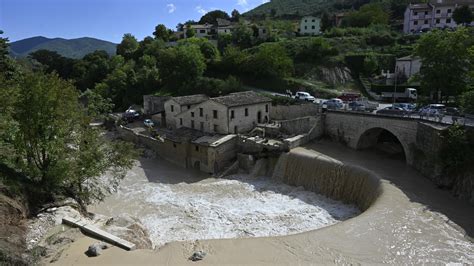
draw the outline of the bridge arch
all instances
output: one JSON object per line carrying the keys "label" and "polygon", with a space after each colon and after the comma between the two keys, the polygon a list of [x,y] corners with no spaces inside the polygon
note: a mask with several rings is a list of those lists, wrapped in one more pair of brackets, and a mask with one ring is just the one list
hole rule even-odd
{"label": "bridge arch", "polygon": [[389,153],[400,156],[406,161],[409,162],[411,156],[409,147],[407,143],[399,136],[395,133],[389,129],[380,127],[374,127],[370,128],[363,129],[361,133],[357,139],[357,143],[355,148],[359,150],[378,147],[381,148]]}

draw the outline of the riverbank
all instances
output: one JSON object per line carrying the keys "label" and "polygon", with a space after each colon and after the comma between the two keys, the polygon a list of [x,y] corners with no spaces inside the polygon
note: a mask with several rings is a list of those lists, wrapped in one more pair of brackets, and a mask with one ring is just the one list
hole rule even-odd
{"label": "riverbank", "polygon": [[449,192],[438,190],[427,180],[402,162],[391,160],[369,152],[357,152],[334,143],[322,141],[309,144],[305,148],[319,151],[347,164],[355,164],[366,168],[382,178],[381,184],[383,192],[376,202],[366,211],[353,219],[328,227],[299,234],[277,237],[172,242],[155,251],[143,250],[128,252],[112,248],[99,257],[90,259],[83,254],[88,245],[97,240],[83,238],[73,243],[57,261],[57,265],[102,264],[160,264],[171,265],[192,263],[187,259],[194,251],[203,250],[207,255],[201,264],[247,264],[258,265],[281,264],[348,264],[352,263],[375,264],[383,263],[396,264],[419,264],[474,263],[474,245],[469,238],[474,220],[474,207],[450,196]]}

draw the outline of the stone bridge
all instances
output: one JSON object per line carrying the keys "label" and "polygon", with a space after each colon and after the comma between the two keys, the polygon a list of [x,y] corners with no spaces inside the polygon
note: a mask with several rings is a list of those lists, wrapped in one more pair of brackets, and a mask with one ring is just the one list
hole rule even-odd
{"label": "stone bridge", "polygon": [[363,149],[375,146],[382,134],[393,136],[398,140],[403,148],[407,164],[413,165],[415,149],[417,146],[417,134],[421,120],[415,119],[387,116],[359,113],[330,111],[325,114],[324,125],[324,131],[325,135],[342,142],[355,149]]}

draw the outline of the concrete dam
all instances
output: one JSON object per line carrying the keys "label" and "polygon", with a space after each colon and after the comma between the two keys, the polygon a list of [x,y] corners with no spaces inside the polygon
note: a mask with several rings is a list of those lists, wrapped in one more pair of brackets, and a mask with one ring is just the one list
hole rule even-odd
{"label": "concrete dam", "polygon": [[[142,160],[121,191],[92,210],[107,215],[126,212],[140,218],[150,230],[159,249],[155,251],[140,250],[123,254],[117,249],[98,258],[97,263],[106,262],[115,256],[121,256],[123,263],[141,261],[165,261],[169,264],[186,264],[190,252],[200,250],[208,252],[204,264],[320,264],[350,264],[354,263],[373,264],[385,263],[394,264],[440,264],[455,263],[470,264],[474,262],[474,245],[466,232],[443,214],[429,209],[423,199],[411,194],[409,186],[414,186],[420,194],[433,193],[433,198],[440,198],[439,192],[433,192],[416,173],[403,162],[391,161],[358,151],[351,155],[346,148],[324,143],[294,149],[278,158],[260,159],[250,175],[239,174],[217,179],[202,175],[196,176],[187,170],[160,165],[157,173],[156,162]],[[402,176],[408,180],[406,184],[396,186],[390,181],[393,176]],[[456,205],[462,211],[469,211],[472,207]],[[302,201],[319,208],[314,209],[303,206]],[[136,178],[143,174],[145,178],[141,180]],[[439,203],[433,200],[432,207]],[[157,187],[147,188],[150,184]]]}

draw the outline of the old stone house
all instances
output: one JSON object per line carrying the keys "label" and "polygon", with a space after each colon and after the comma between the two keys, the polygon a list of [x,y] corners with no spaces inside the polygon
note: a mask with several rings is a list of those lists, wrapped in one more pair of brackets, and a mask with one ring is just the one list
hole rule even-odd
{"label": "old stone house", "polygon": [[166,123],[167,127],[173,129],[177,128],[179,124],[176,123],[176,116],[181,113],[190,109],[203,102],[208,100],[209,98],[208,96],[201,94],[196,95],[192,95],[179,97],[174,97],[170,99],[164,103],[164,107],[166,116]]}
{"label": "old stone house", "polygon": [[[173,125],[172,128],[178,128],[185,127],[198,130],[202,132],[220,134],[231,134],[244,133],[254,129],[257,124],[268,122],[271,105],[271,99],[251,91],[234,93],[224,96],[209,99],[198,104],[194,105],[189,108],[183,108],[181,112],[167,113],[168,126]],[[176,105],[173,103],[181,101],[183,99],[174,100],[174,98],[166,102],[165,106]]]}

